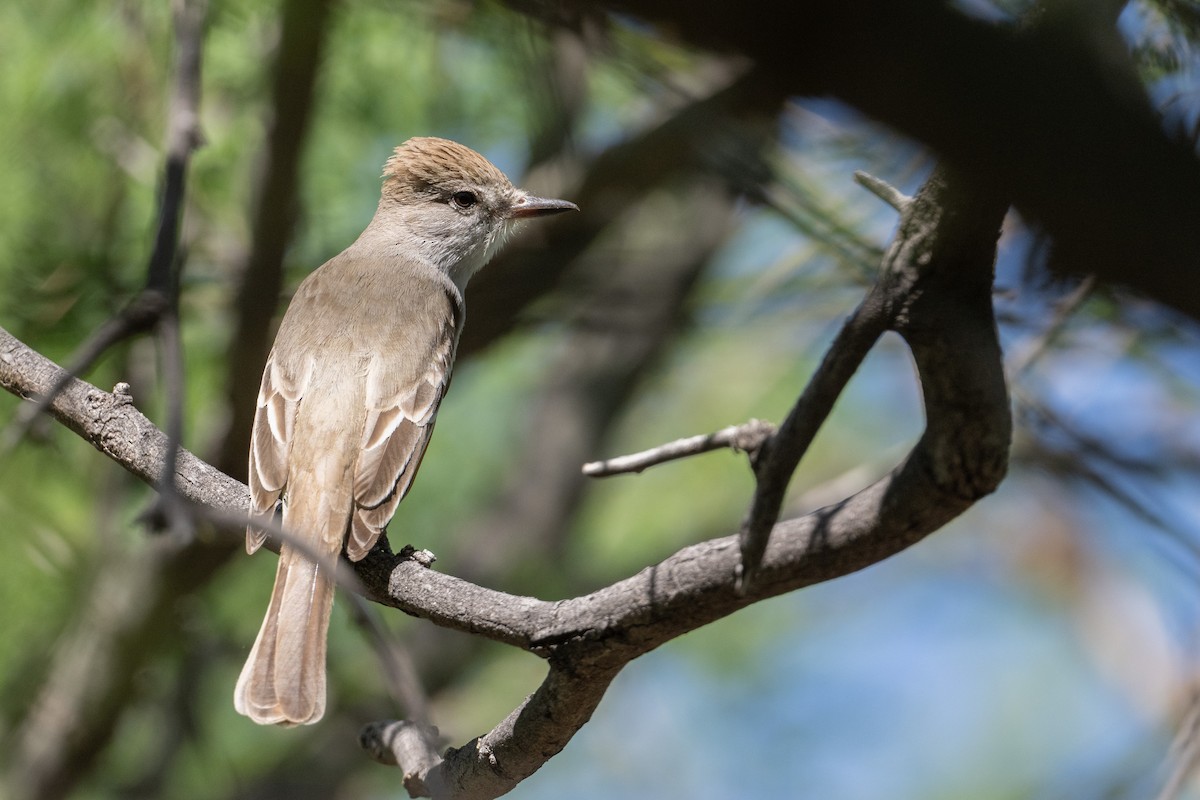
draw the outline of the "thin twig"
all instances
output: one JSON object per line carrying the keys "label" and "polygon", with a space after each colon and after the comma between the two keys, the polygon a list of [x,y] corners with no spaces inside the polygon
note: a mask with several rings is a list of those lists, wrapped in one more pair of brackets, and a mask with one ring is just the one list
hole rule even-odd
{"label": "thin twig", "polygon": [[187,171],[191,156],[202,142],[199,117],[203,39],[208,0],[174,0],[174,13],[176,59],[172,89],[168,104],[168,119],[165,145],[166,157],[158,226],[153,250],[148,264],[147,289],[158,289],[174,301],[178,290],[177,256],[179,233],[185,196]]}
{"label": "thin twig", "polygon": [[[112,395],[69,375],[63,380],[63,370],[0,328],[0,387],[21,397],[41,395],[44,387],[62,380],[65,389],[51,402],[50,414],[149,485],[161,488],[165,483],[163,467],[167,460],[168,437],[133,406],[126,384],[118,384]],[[182,448],[177,448],[175,478],[181,507],[223,530],[235,530],[240,537],[248,521],[249,494],[246,486],[219,471]],[[354,605],[365,603],[360,596],[366,591],[352,568],[339,560],[339,564],[322,564]],[[284,530],[275,520],[259,520],[254,523],[266,531],[274,542],[286,541],[311,559],[317,556],[306,543]],[[388,636],[380,628],[368,626],[375,648],[390,677],[397,662],[389,654],[393,646]],[[427,703],[417,689],[394,697],[407,714],[418,720]],[[422,551],[405,555],[416,563],[429,565],[433,555]],[[402,666],[388,686],[407,685]]]}
{"label": "thin twig", "polygon": [[[1008,204],[989,192],[971,190],[948,167],[939,166],[913,200],[903,203],[896,237],[885,255],[879,279],[841,329],[813,376],[776,434],[766,442],[754,464],[757,483],[752,503],[738,534],[742,558],[737,581],[739,592],[749,591],[772,530],[778,520],[786,489],[799,463],[851,377],[882,334],[890,328],[902,332],[913,316],[910,306],[923,297],[918,288],[935,270],[950,269],[946,264],[965,257],[993,264],[997,237]],[[976,291],[976,284],[966,280],[956,291]],[[990,294],[986,312],[991,317]],[[945,225],[945,218],[956,219]],[[990,292],[990,273],[986,284]]]}
{"label": "thin twig", "polygon": [[583,464],[582,473],[590,477],[607,477],[620,474],[639,473],[652,466],[719,449],[727,448],[748,453],[753,458],[764,442],[775,433],[775,425],[761,420],[753,419],[741,425],[727,427],[713,433],[684,438],[636,453]]}
{"label": "thin twig", "polygon": [[191,518],[179,501],[174,479],[179,445],[183,436],[183,397],[185,376],[183,366],[183,357],[177,309],[173,308],[165,313],[159,323],[158,330],[164,368],[164,381],[167,398],[167,420],[165,428],[169,444],[166,450],[161,482],[153,505],[144,516],[149,522],[151,529],[166,529],[181,537],[190,537],[193,527],[190,523]]}
{"label": "thin twig", "polygon": [[1177,800],[1181,795],[1188,778],[1200,771],[1200,692],[1194,692],[1182,719],[1180,720],[1177,732],[1171,744],[1167,762],[1170,767],[1170,773],[1160,793],[1156,796],[1156,800]]}
{"label": "thin twig", "polygon": [[167,303],[166,296],[156,291],[142,290],[115,316],[103,323],[77,350],[68,361],[68,366],[45,392],[29,398],[33,403],[19,407],[0,440],[0,462],[7,461],[7,456],[22,440],[35,420],[49,408],[73,377],[86,373],[110,347],[153,328],[160,318]]}
{"label": "thin twig", "polygon": [[[305,558],[314,563],[344,591],[343,595],[350,604],[352,616],[366,634],[380,662],[389,692],[407,717],[423,725],[429,725],[429,703],[411,659],[383,626],[366,598],[370,596],[349,561],[339,557],[330,559],[317,552],[307,540],[282,526],[276,518],[259,516],[252,519],[253,526],[268,534],[270,543],[279,544],[285,543]],[[235,530],[239,538],[249,518],[237,511],[189,502],[181,502],[180,507],[196,517],[206,520],[222,530]],[[408,559],[427,567],[434,559],[431,553],[405,548],[398,557]]]}
{"label": "thin twig", "polygon": [[897,211],[903,212],[912,201],[912,198],[887,182],[864,171],[854,171],[854,181],[862,186]]}
{"label": "thin twig", "polygon": [[409,721],[427,726],[430,722],[430,703],[411,654],[384,626],[375,608],[362,597],[353,594],[351,601],[351,613],[354,620],[365,633],[381,663],[389,695],[399,704],[399,709]]}
{"label": "thin twig", "polygon": [[175,79],[169,101],[168,129],[166,139],[166,160],[158,231],[147,271],[147,288],[163,293],[169,299],[158,323],[162,353],[167,404],[167,426],[168,445],[158,499],[149,516],[163,519],[180,535],[190,535],[190,518],[178,504],[174,481],[177,452],[183,436],[183,399],[185,378],[178,309],[180,274],[183,263],[178,244],[186,192],[186,177],[191,156],[202,140],[199,124],[203,36],[208,0],[175,0],[174,7],[176,58]]}
{"label": "thin twig", "polygon": [[1026,372],[1036,361],[1042,357],[1065,327],[1071,318],[1091,295],[1096,288],[1096,279],[1094,275],[1088,275],[1076,287],[1056,304],[1054,314],[1041,333],[1027,342],[1009,361],[1007,372],[1013,382]]}
{"label": "thin twig", "polygon": [[873,290],[845,323],[803,392],[775,434],[764,443],[754,464],[757,482],[753,500],[740,529],[739,538],[742,560],[738,570],[738,589],[745,592],[752,582],[766,547],[770,532],[778,518],[786,490],[794,472],[846,385],[889,324],[886,311]]}
{"label": "thin twig", "polygon": [[155,240],[147,265],[147,278],[144,287],[122,310],[99,327],[70,359],[69,366],[46,392],[35,398],[35,404],[20,407],[0,441],[0,458],[9,453],[22,439],[35,419],[47,409],[72,378],[87,371],[114,345],[155,328],[177,305],[177,241],[185,194],[185,178],[191,154],[201,143],[199,124],[200,73],[204,22],[207,11],[207,0],[177,0],[175,7],[176,58],[175,79],[169,104],[166,158]]}
{"label": "thin twig", "polygon": [[[892,305],[885,301],[885,285],[890,291],[894,272],[885,269],[867,296],[846,321],[801,395],[775,434],[764,442],[753,462],[756,480],[755,494],[739,531],[740,563],[737,573],[738,592],[747,592],[753,582],[773,528],[778,519],[787,487],[798,465],[847,384],[878,339],[889,328]],[[854,175],[857,181],[901,211],[901,230],[914,205],[912,201],[881,180],[860,171]]]}

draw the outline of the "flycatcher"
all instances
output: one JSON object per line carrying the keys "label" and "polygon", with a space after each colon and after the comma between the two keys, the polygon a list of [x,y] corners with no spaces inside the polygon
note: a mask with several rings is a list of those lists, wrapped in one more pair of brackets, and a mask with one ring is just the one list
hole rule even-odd
{"label": "flycatcher", "polygon": [[[326,700],[326,641],[335,584],[328,568],[344,552],[349,561],[361,560],[376,542],[411,485],[429,441],[440,402],[447,387],[464,318],[464,290],[469,278],[490,259],[518,220],[579,209],[568,201],[535,197],[513,186],[501,171],[476,152],[453,141],[415,137],[397,148],[384,167],[381,199],[372,221],[352,245],[309,275],[299,287],[286,312],[264,370],[253,428],[249,464],[252,516],[269,516],[281,502],[283,529],[301,545],[283,540],[272,597],[262,626],[235,688],[235,709],[260,724],[310,724],[322,718]],[[247,552],[254,553],[267,536],[252,525],[247,530]]]}

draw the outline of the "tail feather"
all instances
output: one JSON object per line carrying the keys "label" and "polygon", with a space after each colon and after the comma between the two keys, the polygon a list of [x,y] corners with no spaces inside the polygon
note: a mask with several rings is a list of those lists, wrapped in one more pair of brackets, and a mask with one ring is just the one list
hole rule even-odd
{"label": "tail feather", "polygon": [[236,710],[259,724],[301,725],[317,722],[324,714],[326,693],[326,643],[335,585],[326,575],[326,570],[286,543],[282,548],[273,593],[263,624],[236,686],[234,700]]}

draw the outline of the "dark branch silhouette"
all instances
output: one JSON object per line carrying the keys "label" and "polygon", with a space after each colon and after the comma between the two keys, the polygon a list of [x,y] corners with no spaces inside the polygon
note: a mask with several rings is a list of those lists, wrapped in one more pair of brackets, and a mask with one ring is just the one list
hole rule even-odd
{"label": "dark branch silhouette", "polygon": [[[921,540],[995,488],[1006,470],[1011,421],[990,297],[992,257],[1005,203],[987,194],[978,194],[946,170],[939,170],[913,201],[888,252],[876,294],[914,352],[929,414],[925,433],[908,457],[884,479],[836,504],[773,526],[755,582],[739,587],[740,548],[734,535],[693,545],[627,579],[582,597],[552,602],[498,592],[430,569],[425,563],[379,547],[355,567],[368,598],[440,624],[524,649],[546,658],[550,670],[540,689],[490,732],[435,762],[423,754],[424,773],[410,773],[435,797],[490,798],[505,793],[557,753],[590,716],[611,681],[626,663],[667,641],[754,602],[862,568]],[[168,439],[124,399],[72,378],[49,411],[144,480],[158,480]],[[176,470],[182,498],[236,512],[246,508],[246,487],[181,449]],[[0,385],[18,394],[31,394],[60,376],[56,367],[5,333],[0,335]],[[382,740],[407,743],[401,752],[388,750],[396,760],[411,752],[412,737],[378,737],[391,728],[379,724],[363,735],[377,754]]]}

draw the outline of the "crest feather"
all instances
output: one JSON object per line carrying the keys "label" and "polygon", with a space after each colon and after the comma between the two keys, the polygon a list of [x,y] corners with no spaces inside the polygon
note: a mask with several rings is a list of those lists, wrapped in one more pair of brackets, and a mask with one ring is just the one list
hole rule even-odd
{"label": "crest feather", "polygon": [[385,194],[415,194],[444,191],[453,191],[460,187],[490,184],[511,185],[507,177],[482,155],[459,143],[437,137],[414,137],[397,147],[385,164],[383,173]]}

